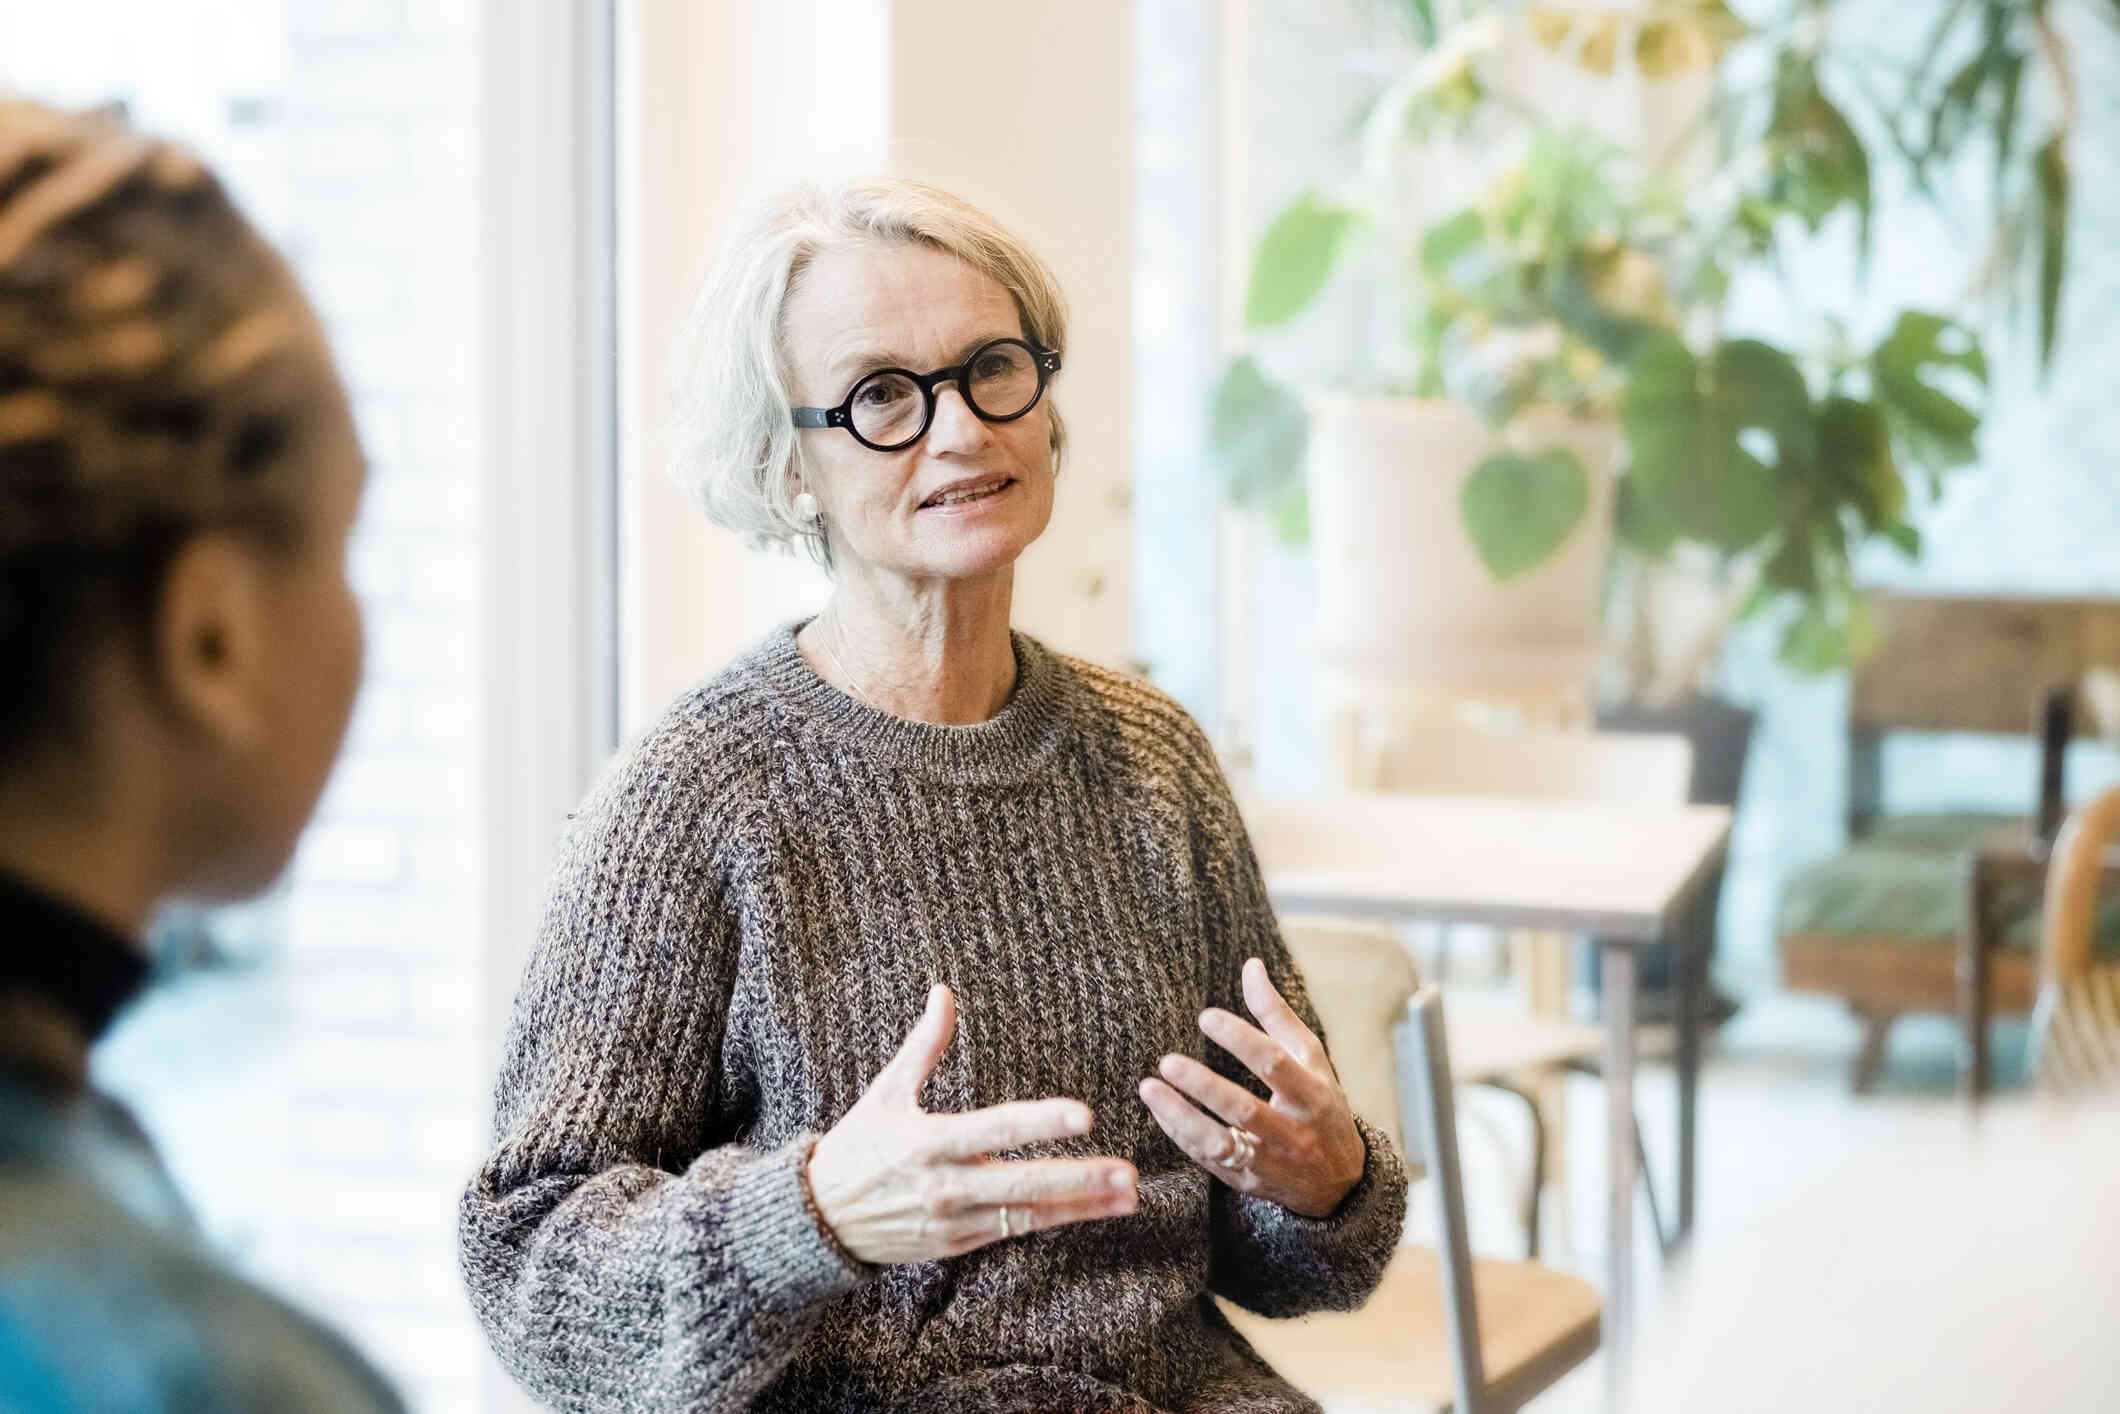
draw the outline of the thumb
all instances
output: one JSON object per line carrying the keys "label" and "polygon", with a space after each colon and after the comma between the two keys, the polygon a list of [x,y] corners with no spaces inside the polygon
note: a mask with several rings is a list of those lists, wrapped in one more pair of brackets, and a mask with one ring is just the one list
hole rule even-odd
{"label": "thumb", "polygon": [[893,1096],[917,1108],[919,1095],[954,1036],[956,1017],[954,994],[946,984],[936,984],[929,992],[926,1008],[879,1079]]}

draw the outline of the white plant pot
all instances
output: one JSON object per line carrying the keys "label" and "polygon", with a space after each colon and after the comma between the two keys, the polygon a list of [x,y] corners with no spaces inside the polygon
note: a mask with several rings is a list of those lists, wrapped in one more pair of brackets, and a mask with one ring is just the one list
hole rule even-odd
{"label": "white plant pot", "polygon": [[1461,520],[1460,488],[1478,463],[1501,444],[1478,414],[1456,402],[1318,394],[1311,396],[1308,474],[1321,661],[1329,673],[1343,680],[1409,684],[1429,692],[1586,693],[1599,651],[1599,602],[1611,537],[1617,427],[1610,419],[1582,419],[1553,408],[1521,413],[1509,430],[1509,443],[1527,452],[1560,443],[1574,450],[1591,473],[1590,508],[1551,558],[1510,582],[1498,582],[1480,559]]}

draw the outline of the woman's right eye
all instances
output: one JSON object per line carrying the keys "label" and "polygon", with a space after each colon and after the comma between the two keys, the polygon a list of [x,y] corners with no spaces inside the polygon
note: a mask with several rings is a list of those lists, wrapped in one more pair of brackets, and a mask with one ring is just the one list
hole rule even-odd
{"label": "woman's right eye", "polygon": [[894,380],[867,384],[857,392],[856,398],[859,403],[871,407],[880,407],[887,406],[903,397],[906,391],[898,386]]}

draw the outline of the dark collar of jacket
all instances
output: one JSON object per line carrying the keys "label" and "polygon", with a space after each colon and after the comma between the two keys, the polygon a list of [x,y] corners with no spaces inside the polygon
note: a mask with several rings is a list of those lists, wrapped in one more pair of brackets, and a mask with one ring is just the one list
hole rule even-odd
{"label": "dark collar of jacket", "polygon": [[74,1092],[86,1084],[88,1051],[109,1027],[117,1012],[143,988],[151,965],[140,945],[54,896],[6,873],[0,873],[0,1066],[41,1088]]}

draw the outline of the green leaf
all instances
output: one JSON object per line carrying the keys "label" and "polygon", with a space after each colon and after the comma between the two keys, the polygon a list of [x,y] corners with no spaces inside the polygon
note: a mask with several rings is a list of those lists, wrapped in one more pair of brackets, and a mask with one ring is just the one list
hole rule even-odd
{"label": "green leaf", "polygon": [[1945,86],[1931,110],[1928,137],[1928,157],[1949,161],[1970,129],[1975,116],[1991,62],[1991,55],[1983,49],[1967,61]]}
{"label": "green leaf", "polygon": [[1622,542],[1649,558],[1656,559],[1666,556],[1679,537],[1678,528],[1657,511],[1629,477],[1621,477],[1616,492],[1615,518],[1616,533]]}
{"label": "green leaf", "polygon": [[1774,530],[1782,517],[1775,470],[1746,447],[1744,434],[1755,428],[1771,436],[1779,462],[1806,467],[1815,449],[1808,394],[1800,372],[1780,351],[1752,340],[1724,344],[1703,364],[1675,336],[1654,339],[1631,363],[1621,402],[1621,420],[1631,459],[1630,477],[1654,510],[1687,536],[1735,553],[1758,543]]}
{"label": "green leaf", "polygon": [[1935,379],[1955,368],[1969,377],[1984,394],[1989,370],[1981,346],[1971,331],[1945,317],[1921,311],[1906,311],[1870,357],[1869,366],[1875,399],[1882,407],[1909,461],[1940,472],[1973,462],[1979,453],[1975,439],[1982,416],[1937,385]]}
{"label": "green leaf", "polygon": [[1407,27],[1419,43],[1425,46],[1434,46],[1438,36],[1438,27],[1432,0],[1397,0],[1398,7],[1402,12]]}
{"label": "green leaf", "polygon": [[1842,582],[1826,588],[1807,599],[1801,612],[1785,631],[1778,656],[1785,665],[1805,674],[1822,674],[1843,668],[1868,656],[1874,649],[1878,635],[1873,614],[1863,594]]}
{"label": "green leaf", "polygon": [[1353,210],[1325,205],[1307,191],[1282,211],[1269,226],[1262,239],[1252,269],[1245,310],[1246,328],[1257,329],[1285,323],[1307,308],[1327,282],[1337,262],[1344,240],[1358,218]]}
{"label": "green leaf", "polygon": [[1907,77],[1906,90],[1910,97],[1917,99],[1924,93],[1928,75],[1941,53],[1950,34],[1957,24],[1969,0],[1952,0],[1952,2],[1932,26],[1915,67]]}
{"label": "green leaf", "polygon": [[1917,528],[1909,524],[1902,523],[1884,527],[1882,533],[1908,560],[1918,560],[1922,552],[1922,538]]}
{"label": "green leaf", "polygon": [[2066,264],[2071,181],[2059,132],[2040,148],[2035,163],[2039,200],[2041,242],[2039,276],[2039,332],[2040,366],[2042,377],[2050,369],[2058,325],[2062,284]]}
{"label": "green leaf", "polygon": [[1822,484],[1838,502],[1853,506],[1867,532],[1881,532],[1899,524],[1907,502],[1907,492],[1893,455],[1887,417],[1876,404],[1836,395],[1825,400],[1818,415],[1818,465]]}
{"label": "green leaf", "polygon": [[1781,537],[1773,552],[1761,564],[1761,584],[1773,591],[1786,591],[1808,596],[1817,586],[1817,566],[1810,539],[1800,524]]}
{"label": "green leaf", "polygon": [[2015,158],[2015,139],[2022,77],[2025,66],[2025,56],[2020,52],[2011,52],[2003,62],[2000,103],[1995,129],[1996,150],[1994,154],[1992,204],[1999,211],[2003,205],[2006,176]]}
{"label": "green leaf", "polygon": [[1765,142],[1772,166],[1767,193],[1772,200],[1801,217],[1814,233],[1841,204],[1853,204],[1858,212],[1858,257],[1866,263],[1870,242],[1872,199],[1868,155],[1854,129],[1821,89],[1813,60],[1785,51],[1774,82],[1774,103]]}
{"label": "green leaf", "polygon": [[1249,355],[1234,359],[1214,388],[1210,403],[1209,446],[1233,504],[1255,506],[1271,504],[1292,483],[1301,483],[1303,456],[1307,440],[1307,419],[1300,401],[1289,390],[1268,378]]}
{"label": "green leaf", "polygon": [[1485,225],[1480,212],[1475,208],[1468,208],[1434,226],[1425,234],[1420,243],[1419,258],[1422,269],[1432,278],[1444,278],[1459,259],[1485,240]]}
{"label": "green leaf", "polygon": [[1460,491],[1460,511],[1466,530],[1487,569],[1499,581],[1509,581],[1535,568],[1556,552],[1583,520],[1589,501],[1589,475],[1575,452],[1563,447],[1551,447],[1531,455],[1508,451],[1490,454],[1469,474]]}
{"label": "green leaf", "polygon": [[1266,521],[1277,539],[1290,547],[1308,544],[1310,537],[1310,520],[1306,480],[1297,477],[1286,485],[1267,508]]}
{"label": "green leaf", "polygon": [[1709,365],[1714,407],[1734,437],[1753,428],[1766,433],[1774,440],[1778,466],[1794,471],[1806,470],[1816,456],[1816,432],[1810,395],[1801,371],[1786,353],[1760,340],[1742,339],[1723,342],[1713,353]]}
{"label": "green leaf", "polygon": [[1439,398],[1444,396],[1442,373],[1443,346],[1450,329],[1451,315],[1432,301],[1405,320],[1403,334],[1419,358],[1413,395],[1424,398]]}
{"label": "green leaf", "polygon": [[1778,655],[1784,665],[1798,672],[1810,675],[1821,675],[1845,664],[1849,658],[1845,632],[1819,606],[1809,603],[1784,632]]}

